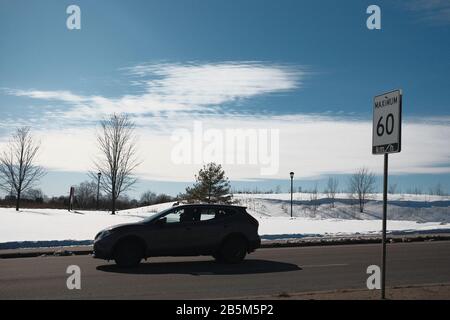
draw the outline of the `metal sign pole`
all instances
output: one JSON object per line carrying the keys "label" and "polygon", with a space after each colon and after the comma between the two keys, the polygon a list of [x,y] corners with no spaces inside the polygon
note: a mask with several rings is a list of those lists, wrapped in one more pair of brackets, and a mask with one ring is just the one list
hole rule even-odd
{"label": "metal sign pole", "polygon": [[388,153],[399,153],[401,150],[401,136],[402,114],[402,90],[398,89],[374,97],[373,112],[372,143],[372,155],[384,154],[383,208],[382,235],[382,255],[381,278],[381,300],[386,298],[385,290],[386,276],[386,243],[387,221],[387,201],[388,179]]}
{"label": "metal sign pole", "polygon": [[384,170],[383,193],[383,211],[382,234],[382,262],[381,285],[381,298],[385,300],[385,290],[386,268],[386,236],[387,214],[387,200],[388,178],[388,153],[384,153]]}
{"label": "metal sign pole", "polygon": [[290,200],[291,204],[290,202],[291,208],[290,207],[291,211],[290,209],[291,217],[292,219],[293,215],[293,178],[291,178],[291,202]]}
{"label": "metal sign pole", "polygon": [[291,184],[291,220],[293,216],[293,184],[294,172],[290,172]]}

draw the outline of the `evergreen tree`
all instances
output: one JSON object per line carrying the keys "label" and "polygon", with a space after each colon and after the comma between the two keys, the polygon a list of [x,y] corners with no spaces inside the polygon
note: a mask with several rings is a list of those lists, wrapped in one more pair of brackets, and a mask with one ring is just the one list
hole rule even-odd
{"label": "evergreen tree", "polygon": [[191,187],[187,187],[185,197],[190,202],[222,203],[231,203],[230,185],[227,177],[225,177],[225,173],[220,164],[210,163],[203,167],[195,177],[197,182]]}

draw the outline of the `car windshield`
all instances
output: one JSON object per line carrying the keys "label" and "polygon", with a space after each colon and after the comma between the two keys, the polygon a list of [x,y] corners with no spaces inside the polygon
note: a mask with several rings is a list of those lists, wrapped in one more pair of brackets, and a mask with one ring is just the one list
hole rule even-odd
{"label": "car windshield", "polygon": [[143,221],[144,223],[149,222],[153,220],[158,216],[163,214],[172,209],[173,209],[171,206],[170,208],[163,210],[159,212],[153,214],[143,219]]}

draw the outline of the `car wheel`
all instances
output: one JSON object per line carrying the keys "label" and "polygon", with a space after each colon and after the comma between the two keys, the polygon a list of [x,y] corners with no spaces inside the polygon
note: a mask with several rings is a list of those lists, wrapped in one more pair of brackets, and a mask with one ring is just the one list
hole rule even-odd
{"label": "car wheel", "polygon": [[238,263],[242,261],[245,257],[248,249],[247,242],[244,238],[240,237],[233,237],[228,239],[224,242],[222,246],[219,255],[222,262],[229,263]]}
{"label": "car wheel", "polygon": [[117,265],[121,267],[133,267],[139,265],[139,264],[143,257],[143,249],[141,245],[136,241],[121,241],[117,246],[114,253],[114,259]]}

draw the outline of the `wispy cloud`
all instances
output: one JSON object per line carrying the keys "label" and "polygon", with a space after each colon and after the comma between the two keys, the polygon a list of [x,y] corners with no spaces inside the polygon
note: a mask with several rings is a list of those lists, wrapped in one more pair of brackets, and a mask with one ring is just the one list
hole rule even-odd
{"label": "wispy cloud", "polygon": [[84,101],[85,99],[84,97],[74,94],[69,91],[47,91],[31,90],[9,89],[5,89],[6,93],[12,95],[32,98],[36,99],[51,100],[57,100],[65,102],[74,103],[79,103]]}
{"label": "wispy cloud", "polygon": [[136,115],[165,113],[163,112],[203,110],[212,111],[222,104],[259,95],[267,94],[291,90],[300,86],[305,73],[296,67],[292,67],[252,62],[227,62],[212,64],[214,63],[201,64],[197,63],[181,64],[143,64],[124,69],[133,82],[139,84],[142,88],[143,93],[123,95],[117,98],[112,98],[98,95],[92,96],[80,95],[70,91],[52,91],[13,89],[7,89],[6,93],[12,95],[50,101],[54,100],[63,102],[70,106],[69,110],[59,113],[59,118],[76,119],[83,120],[87,118],[91,120],[95,120],[114,112],[124,112]]}
{"label": "wispy cloud", "polygon": [[409,10],[414,11],[420,20],[435,24],[450,24],[450,0],[412,0],[403,3]]}
{"label": "wispy cloud", "polygon": [[167,102],[180,103],[192,105],[216,105],[238,99],[277,92],[291,90],[298,87],[301,83],[301,79],[305,73],[291,67],[275,65],[269,65],[253,62],[230,62],[217,64],[185,64],[140,65],[126,69],[132,75],[143,77],[156,77],[160,78],[146,81],[148,91]]}

